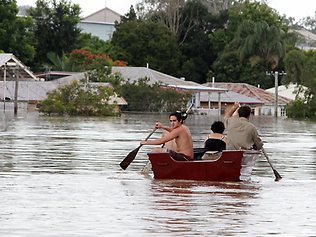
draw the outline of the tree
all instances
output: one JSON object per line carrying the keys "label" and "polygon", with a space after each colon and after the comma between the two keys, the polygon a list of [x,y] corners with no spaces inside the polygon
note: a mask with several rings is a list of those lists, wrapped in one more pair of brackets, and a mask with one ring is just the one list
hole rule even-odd
{"label": "tree", "polygon": [[29,63],[33,60],[35,53],[35,49],[33,43],[33,35],[30,29],[32,26],[32,22],[30,17],[17,17],[18,9],[15,0],[7,0],[5,1],[0,1],[0,49],[7,53],[12,53],[25,63]]}
{"label": "tree", "polygon": [[148,63],[150,67],[156,70],[173,75],[177,75],[179,64],[179,58],[180,52],[175,38],[171,34],[166,27],[160,24],[141,20],[129,21],[121,23],[116,26],[116,31],[113,33],[112,42],[114,46],[123,51],[126,56],[126,61],[132,66],[144,66]]}
{"label": "tree", "polygon": [[240,1],[232,0],[201,0],[201,1],[207,8],[209,12],[216,15],[220,14],[224,11],[226,11],[232,7],[235,4]]}
{"label": "tree", "polygon": [[307,87],[308,89],[304,91],[304,99],[299,99],[294,101],[287,106],[287,110],[288,116],[296,118],[316,118],[316,56],[316,52],[314,51],[303,52],[298,50],[293,50],[286,55],[285,60],[285,67],[287,72],[287,76],[288,82],[298,83],[300,85]]}
{"label": "tree", "polygon": [[122,50],[115,46],[113,44],[110,40],[105,41],[96,36],[92,36],[91,34],[81,32],[79,37],[78,40],[78,49],[81,49],[89,51],[90,53],[99,54],[106,54],[110,56],[113,60],[118,60],[125,61],[126,57],[124,54],[123,50]]}
{"label": "tree", "polygon": [[128,111],[135,111],[158,112],[169,112],[178,110],[180,108],[186,107],[187,103],[191,97],[191,94],[177,91],[173,89],[168,88],[164,88],[158,83],[151,85],[148,84],[148,78],[143,78],[139,80],[132,83],[128,82],[122,85],[121,90],[121,94],[128,102],[126,109]]}
{"label": "tree", "polygon": [[126,66],[126,62],[119,60],[114,60],[106,54],[92,53],[87,50],[79,49],[75,49],[68,54],[64,54],[60,57],[56,54],[50,51],[47,56],[50,61],[52,65],[53,70],[64,71],[84,72],[89,71],[89,80],[95,82],[107,82],[108,75],[110,75],[112,66]]}
{"label": "tree", "polygon": [[270,26],[264,21],[260,22],[244,21],[238,28],[237,40],[239,40],[238,37],[243,37],[242,41],[242,45],[239,47],[239,51],[241,60],[248,59],[251,65],[255,65],[262,61],[266,64],[266,70],[274,70],[278,67],[280,58],[282,58],[285,54],[285,50],[283,41],[281,35],[280,29],[275,26]]}
{"label": "tree", "polygon": [[73,49],[77,48],[77,42],[80,32],[79,28],[77,28],[77,25],[80,21],[80,7],[76,4],[72,4],[66,0],[61,0],[58,2],[55,0],[37,0],[35,8],[30,8],[29,13],[33,18],[35,25],[34,31],[36,48],[36,56],[35,60],[38,67],[46,62],[47,62],[47,52],[53,52],[60,56],[64,53],[70,52]]}
{"label": "tree", "polygon": [[[183,11],[185,15],[189,15],[191,11],[196,13],[194,18],[189,18],[195,22],[190,31],[185,30],[180,32],[179,38],[180,44],[180,49],[182,54],[181,61],[181,76],[184,76],[187,80],[194,81],[200,83],[205,83],[207,79],[207,74],[212,63],[215,59],[216,54],[212,46],[213,46],[209,36],[216,26],[220,25],[220,21],[221,15],[217,15],[215,16],[209,13],[204,5],[198,1],[189,1],[184,7]],[[183,22],[184,29],[187,29],[190,25],[190,20]]]}
{"label": "tree", "polygon": [[[257,2],[251,2],[247,0],[242,3],[235,5],[229,9],[227,23],[225,29],[215,30],[212,34],[211,40],[215,39],[215,44],[218,49],[224,46],[224,49],[219,53],[217,58],[213,65],[211,74],[218,78],[217,74],[221,75],[225,75],[225,69],[229,69],[228,73],[231,77],[226,79],[222,77],[226,82],[232,78],[239,82],[246,82],[250,81],[250,84],[257,86],[259,84],[264,88],[273,84],[265,75],[265,71],[269,70],[282,70],[282,60],[285,54],[285,47],[292,47],[291,41],[285,41],[287,33],[287,27],[284,23],[282,18],[278,16],[276,12],[265,4],[261,4]],[[232,54],[240,62],[235,62],[229,59]]]}
{"label": "tree", "polygon": [[308,29],[310,31],[315,34],[316,32],[316,12],[313,14],[315,14],[314,17],[308,17],[304,18],[300,21],[300,25],[304,26],[304,28]]}
{"label": "tree", "polygon": [[[180,45],[183,43],[187,35],[191,30],[194,26],[196,17],[198,19],[198,13],[194,7],[187,7],[185,11],[184,10],[185,6],[192,1],[178,0],[143,0],[142,3],[137,5],[138,11],[141,12],[143,19],[151,20],[167,27],[171,33],[178,41]],[[199,0],[193,0],[194,3],[199,3]],[[183,36],[180,39],[180,34]],[[194,6],[195,4],[191,5]]]}
{"label": "tree", "polygon": [[114,94],[113,88],[109,87],[105,87],[101,86],[93,87],[89,84],[73,81],[71,84],[62,86],[55,90],[48,93],[48,98],[42,101],[40,108],[40,112],[50,115],[68,115],[75,116],[79,115],[88,116],[110,116],[117,115],[118,109],[116,104],[112,105],[108,103],[110,99]]}
{"label": "tree", "polygon": [[131,6],[129,12],[123,16],[121,16],[121,22],[133,21],[137,20],[137,16],[133,6]]}

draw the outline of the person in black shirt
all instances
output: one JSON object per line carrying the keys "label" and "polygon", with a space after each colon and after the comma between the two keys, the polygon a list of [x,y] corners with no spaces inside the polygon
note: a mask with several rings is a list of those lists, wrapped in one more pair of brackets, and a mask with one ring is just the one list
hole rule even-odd
{"label": "person in black shirt", "polygon": [[203,159],[215,159],[219,158],[220,154],[220,152],[226,149],[226,138],[224,134],[223,135],[225,128],[224,123],[220,121],[215,121],[211,126],[212,133],[208,135],[207,139],[204,144],[204,154],[202,158]]}

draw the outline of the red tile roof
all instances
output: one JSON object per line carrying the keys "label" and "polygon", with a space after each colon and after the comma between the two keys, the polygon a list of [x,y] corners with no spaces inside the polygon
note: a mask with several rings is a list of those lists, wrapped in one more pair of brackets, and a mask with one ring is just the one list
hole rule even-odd
{"label": "red tile roof", "polygon": [[[220,88],[224,88],[249,97],[255,98],[267,104],[271,103],[272,105],[275,101],[275,94],[266,91],[260,88],[244,83],[223,83],[225,82],[219,83],[209,83],[203,84],[207,86],[212,86]],[[278,103],[281,104],[286,104],[290,102],[291,100],[287,98],[282,96],[278,96]]]}

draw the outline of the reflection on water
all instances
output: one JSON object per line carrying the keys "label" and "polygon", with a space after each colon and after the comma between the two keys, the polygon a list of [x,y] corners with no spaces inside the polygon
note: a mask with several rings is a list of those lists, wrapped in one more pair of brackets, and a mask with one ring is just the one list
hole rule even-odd
{"label": "reflection on water", "polygon": [[[234,226],[244,226],[244,222],[242,217],[248,214],[246,210],[250,207],[249,200],[256,198],[257,192],[257,186],[250,183],[221,183],[203,182],[181,181],[158,181],[154,183],[152,192],[154,197],[153,209],[159,213],[152,222],[160,222],[161,228],[168,232],[171,228],[172,232],[176,232],[193,231],[193,233],[205,235],[206,233],[213,234],[218,236],[223,235],[229,235],[235,233],[239,233],[240,230],[234,228]],[[190,225],[190,223],[195,223],[195,226]],[[231,228],[227,229],[228,225]]]}
{"label": "reflection on water", "polygon": [[[264,157],[259,158],[254,169],[252,181],[232,183],[203,182],[176,180],[154,180],[151,175],[141,175],[140,171],[147,161],[146,154],[152,147],[148,146],[142,147],[135,160],[126,171],[119,170],[119,163],[128,153],[139,145],[139,140],[143,139],[151,132],[154,122],[160,120],[167,124],[167,114],[145,114],[128,114],[118,118],[46,118],[35,113],[21,116],[13,120],[10,116],[3,117],[1,126],[0,183],[1,200],[0,205],[0,236],[7,236],[167,236],[268,236],[272,235],[293,236],[314,236],[316,229],[313,224],[316,217],[314,201],[316,178],[316,124],[311,122],[276,119],[272,117],[253,118],[252,122],[256,124],[265,143],[265,148],[272,162],[283,178],[280,182],[274,182],[274,176]],[[218,117],[196,116],[191,115],[186,121],[193,135],[195,146],[201,146],[210,129],[210,124]],[[162,134],[157,131],[152,137],[157,138]]]}

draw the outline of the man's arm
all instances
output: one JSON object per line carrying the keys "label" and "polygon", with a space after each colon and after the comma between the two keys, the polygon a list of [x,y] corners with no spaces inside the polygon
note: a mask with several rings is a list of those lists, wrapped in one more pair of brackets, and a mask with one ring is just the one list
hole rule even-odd
{"label": "man's arm", "polygon": [[253,136],[254,145],[254,149],[256,150],[260,150],[263,146],[263,142],[260,137],[257,130],[255,128],[254,133],[254,138]]}
{"label": "man's arm", "polygon": [[240,106],[239,102],[235,102],[233,106],[229,108],[225,111],[225,115],[224,118],[228,118],[232,116],[237,110]]}
{"label": "man's arm", "polygon": [[159,128],[167,131],[170,132],[172,131],[172,128],[170,127],[164,126],[161,122],[157,122],[155,125],[156,128]]}
{"label": "man's arm", "polygon": [[152,140],[143,140],[139,143],[142,145],[160,145],[172,140],[178,136],[179,130],[177,127],[176,129],[174,129],[170,132],[168,133],[164,136],[158,139]]}

